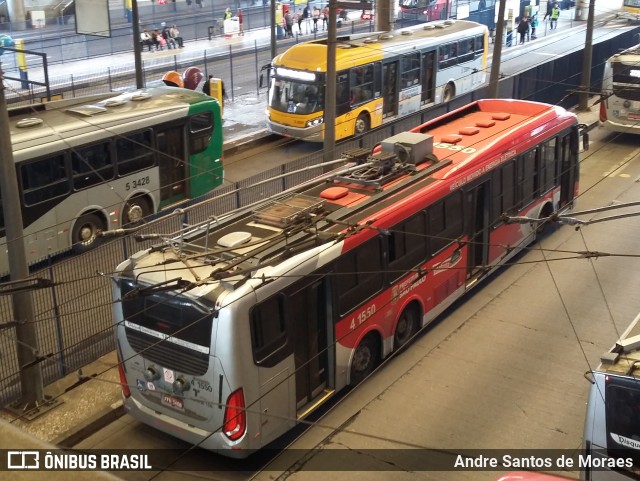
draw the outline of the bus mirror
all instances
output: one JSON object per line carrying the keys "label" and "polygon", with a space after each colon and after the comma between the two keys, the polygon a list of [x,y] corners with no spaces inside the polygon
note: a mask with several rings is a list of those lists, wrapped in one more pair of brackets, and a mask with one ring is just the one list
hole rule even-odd
{"label": "bus mirror", "polygon": [[261,73],[259,79],[259,88],[262,88],[263,86],[264,75],[265,74]]}
{"label": "bus mirror", "polygon": [[589,384],[595,384],[595,382],[593,378],[593,372],[591,371],[586,371],[583,376],[591,383]]}
{"label": "bus mirror", "polygon": [[582,135],[583,150],[585,151],[589,150],[589,136],[588,132],[584,131]]}

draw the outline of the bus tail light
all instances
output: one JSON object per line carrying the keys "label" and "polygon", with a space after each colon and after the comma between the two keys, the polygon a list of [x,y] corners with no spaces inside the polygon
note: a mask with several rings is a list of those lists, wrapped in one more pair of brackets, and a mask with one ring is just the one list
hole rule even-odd
{"label": "bus tail light", "polygon": [[244,435],[246,428],[246,417],[244,397],[242,387],[232,393],[228,398],[226,404],[224,416],[224,421],[223,432],[231,441],[235,441]]}
{"label": "bus tail light", "polygon": [[599,114],[599,119],[601,122],[605,122],[607,119],[607,115],[606,111],[605,100],[601,98]]}
{"label": "bus tail light", "polygon": [[131,392],[128,385],[123,367],[123,363],[118,359],[118,369],[121,386],[123,396],[128,399],[131,395]]}

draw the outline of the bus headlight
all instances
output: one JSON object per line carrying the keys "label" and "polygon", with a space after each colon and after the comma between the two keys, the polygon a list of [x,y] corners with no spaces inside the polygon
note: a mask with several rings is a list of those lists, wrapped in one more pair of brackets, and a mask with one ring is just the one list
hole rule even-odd
{"label": "bus headlight", "polygon": [[323,122],[323,117],[320,117],[315,119],[307,121],[306,124],[307,127],[314,127],[322,124]]}

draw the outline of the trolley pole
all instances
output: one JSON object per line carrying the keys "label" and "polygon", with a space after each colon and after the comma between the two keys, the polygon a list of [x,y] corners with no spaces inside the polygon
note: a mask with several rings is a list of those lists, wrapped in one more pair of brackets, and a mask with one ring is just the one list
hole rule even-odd
{"label": "trolley pole", "polygon": [[336,0],[329,0],[328,36],[327,37],[327,64],[325,84],[324,113],[324,149],[323,162],[329,162],[335,159],[335,130],[336,108],[336,82],[337,78],[336,69],[336,49],[337,27],[336,15],[337,7]]}
{"label": "trolley pole", "polygon": [[506,7],[506,0],[500,0],[497,23],[496,28],[496,32],[493,55],[491,65],[488,98],[498,98],[498,93],[502,47],[504,41],[503,37],[504,27],[504,19]]}
{"label": "trolley pole", "polygon": [[579,96],[579,102],[578,111],[589,111],[590,109],[588,105],[589,96],[592,61],[593,30],[594,20],[595,0],[590,0],[589,7],[585,45],[583,53],[583,66],[581,84],[581,89],[582,91]]}
{"label": "trolley pole", "polygon": [[[4,74],[0,65],[0,192],[3,204],[10,275],[12,282],[26,279],[29,273],[26,258],[22,218],[20,206],[16,172],[12,152],[10,131],[4,84]],[[20,368],[20,375],[22,398],[17,407],[21,413],[26,413],[45,403],[41,365],[38,361],[39,351],[31,292],[25,289],[12,294],[13,315],[16,326],[17,355]]]}

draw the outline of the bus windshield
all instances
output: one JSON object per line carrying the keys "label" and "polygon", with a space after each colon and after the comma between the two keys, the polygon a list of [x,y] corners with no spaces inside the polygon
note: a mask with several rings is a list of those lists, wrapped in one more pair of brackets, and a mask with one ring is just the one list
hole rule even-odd
{"label": "bus windshield", "polygon": [[269,106],[275,110],[288,113],[309,114],[323,111],[323,89],[315,84],[302,82],[294,80],[275,78],[272,83],[269,94]]}
{"label": "bus windshield", "polygon": [[626,7],[639,7],[640,9],[640,0],[624,0],[624,1],[623,5]]}

